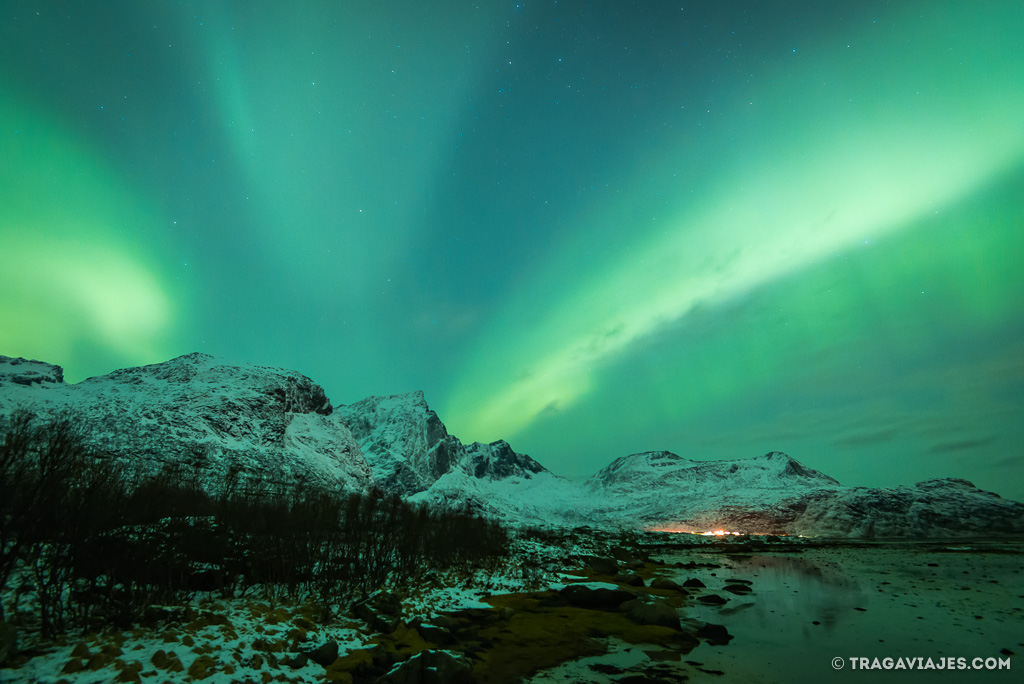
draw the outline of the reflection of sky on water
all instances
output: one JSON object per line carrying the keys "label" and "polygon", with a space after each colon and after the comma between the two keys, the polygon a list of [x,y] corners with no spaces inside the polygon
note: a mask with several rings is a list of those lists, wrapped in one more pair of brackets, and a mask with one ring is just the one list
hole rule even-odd
{"label": "reflection of sky on water", "polygon": [[[657,649],[612,641],[608,655],[583,659],[537,675],[530,684],[579,681],[609,684],[617,680],[591,668],[597,663],[640,672],[657,665],[656,676],[684,676],[693,681],[707,681],[709,670],[725,673],[714,680],[732,683],[801,684],[827,681],[970,682],[1010,681],[1006,671],[856,670],[849,665],[849,657],[888,658],[1007,657],[999,653],[1003,647],[1021,653],[1020,628],[1024,614],[1024,571],[1021,567],[1021,545],[1001,545],[1001,553],[940,552],[933,548],[909,547],[821,548],[794,555],[729,556],[695,551],[668,553],[662,557],[665,563],[718,563],[718,568],[677,569],[665,575],[678,582],[697,577],[708,586],[694,595],[714,593],[730,599],[723,607],[706,606],[691,598],[679,613],[685,618],[725,625],[734,638],[727,646],[700,645],[676,662],[655,662]],[[752,582],[753,593],[741,597],[721,590],[734,578]],[[843,670],[833,670],[832,658],[843,658]]]}
{"label": "reflection of sky on water", "polygon": [[[730,577],[749,580],[757,587],[757,597],[733,597],[730,602],[717,611],[719,615],[728,615],[745,610],[764,623],[782,618],[806,614],[808,607],[813,607],[814,619],[827,629],[834,627],[841,616],[864,602],[863,592],[857,581],[845,574],[836,563],[810,560],[799,557],[760,556],[741,564],[736,564],[731,574],[709,569],[705,582],[711,590],[720,589]],[[802,626],[801,633],[818,627],[810,623]],[[706,620],[714,622],[713,615],[707,615]],[[726,592],[725,597],[733,596]]]}
{"label": "reflection of sky on water", "polygon": [[[687,617],[726,625],[734,640],[726,647],[699,646],[687,658],[727,673],[729,681],[810,682],[865,678],[911,682],[934,680],[937,671],[851,671],[848,660],[844,671],[836,672],[831,665],[832,657],[980,657],[998,656],[1003,647],[1019,652],[1019,627],[1024,612],[1023,585],[1019,554],[942,553],[881,548],[811,550],[797,557],[772,556],[732,557],[714,554],[668,556],[666,562],[689,561],[720,563],[721,569],[678,570],[672,578],[680,582],[695,576],[708,586],[702,593],[717,593],[731,600],[720,608],[689,601],[684,612]],[[721,591],[730,578],[750,580],[754,591],[746,597]],[[957,682],[990,680],[1001,673],[984,671],[949,673]]]}

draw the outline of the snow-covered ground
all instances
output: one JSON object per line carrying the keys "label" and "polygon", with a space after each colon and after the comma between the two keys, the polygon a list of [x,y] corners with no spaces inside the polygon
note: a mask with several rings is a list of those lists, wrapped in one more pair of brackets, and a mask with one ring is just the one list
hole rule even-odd
{"label": "snow-covered ground", "polygon": [[[188,606],[185,617],[154,627],[80,635],[70,634],[55,642],[41,641],[36,635],[22,636],[20,647],[31,658],[12,669],[0,669],[0,682],[36,682],[44,684],[68,681],[84,684],[98,684],[115,681],[156,681],[182,684],[199,680],[214,683],[269,681],[266,676],[290,682],[324,682],[324,668],[311,662],[295,669],[284,661],[301,651],[312,651],[329,642],[338,643],[338,658],[373,645],[374,633],[365,622],[344,615],[343,606],[332,607],[340,616],[325,624],[321,622],[322,610],[310,600],[270,600],[255,591],[247,598],[221,599],[202,594]],[[559,539],[557,543],[517,536],[510,540],[509,555],[496,570],[477,570],[469,574],[457,571],[432,573],[414,586],[399,590],[405,622],[419,619],[425,622],[440,615],[472,608],[491,609],[482,599],[489,596],[560,587],[558,570],[566,557],[576,557],[602,549],[590,538]],[[167,608],[168,613],[182,613],[179,608]],[[4,603],[10,606],[10,593]]]}

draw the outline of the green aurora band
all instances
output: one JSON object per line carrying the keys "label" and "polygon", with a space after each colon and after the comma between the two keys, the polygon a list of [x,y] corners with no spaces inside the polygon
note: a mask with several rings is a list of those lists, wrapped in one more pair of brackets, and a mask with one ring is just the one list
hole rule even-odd
{"label": "green aurora band", "polygon": [[[685,142],[637,171],[664,179],[662,196],[687,198],[687,208],[677,211],[668,200],[655,218],[665,229],[644,231],[644,238],[609,254],[593,274],[571,274],[572,288],[558,261],[498,317],[444,413],[457,417],[456,430],[485,439],[514,436],[546,412],[564,409],[595,388],[601,367],[632,353],[637,342],[697,308],[714,308],[781,278],[792,277],[828,259],[884,241],[892,233],[929,227],[920,220],[982,190],[1024,160],[1022,65],[1024,52],[1014,38],[993,46],[991,33],[979,32],[977,42],[946,51],[911,51],[898,28],[875,40],[870,59],[845,46],[820,47],[823,53],[807,70],[780,74],[764,92],[753,94],[737,120],[720,123],[730,157],[701,159],[713,182],[693,187],[672,178],[679,159],[695,157]],[[709,381],[701,400],[730,401],[766,375],[764,350],[735,354],[746,338],[765,334],[764,330],[735,330],[738,343],[717,350],[744,372],[725,389]],[[960,13],[937,16],[915,43],[939,45],[971,17],[969,6]],[[635,207],[596,207],[578,223],[610,222],[629,232]],[[965,278],[962,285],[979,300],[1003,297],[982,278]],[[842,307],[854,319],[873,314],[870,300]],[[812,320],[792,333],[797,340],[819,337]],[[979,306],[1013,310],[1018,300],[978,302]],[[816,302],[783,302],[784,307],[814,313]],[[680,376],[690,382],[702,374],[696,365]],[[903,257],[910,269],[923,254],[916,251]],[[543,315],[533,318],[527,312],[543,301]],[[991,64],[992,53],[1009,56],[1002,64]],[[969,242],[979,236],[971,230],[958,238]],[[971,318],[970,306],[957,313]]]}
{"label": "green aurora band", "polygon": [[5,162],[0,167],[0,184],[6,194],[0,209],[0,233],[3,237],[3,249],[0,253],[0,290],[3,294],[0,346],[7,354],[56,359],[101,358],[107,363],[144,363],[167,355],[172,349],[165,339],[175,316],[174,300],[183,293],[161,277],[158,262],[161,243],[156,226],[158,222],[141,192],[102,161],[99,154],[73,139],[43,112],[31,110],[7,96],[0,96],[0,126]]}
{"label": "green aurora band", "polygon": [[1024,5],[1017,0],[706,5],[698,7],[562,2],[497,5],[309,2],[300,7],[266,2],[70,5],[60,11],[13,0],[0,33],[0,353],[59,362],[72,380],[194,351],[301,371],[320,382],[335,403],[421,388],[451,432],[466,441],[504,439],[561,475],[585,477],[620,455],[663,448],[698,458],[739,458],[779,449],[852,485],[889,485],[942,476],[964,477],[1007,496],[1024,499],[1024,199]]}

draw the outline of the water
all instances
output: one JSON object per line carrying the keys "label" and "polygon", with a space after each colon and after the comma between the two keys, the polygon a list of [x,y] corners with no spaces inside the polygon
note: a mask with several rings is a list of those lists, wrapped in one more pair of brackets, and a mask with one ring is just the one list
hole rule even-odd
{"label": "water", "polygon": [[[831,681],[968,682],[1020,682],[1024,661],[1000,652],[1003,648],[1024,655],[1024,580],[1021,545],[977,546],[971,551],[942,551],[933,543],[829,548],[808,548],[805,552],[732,555],[708,551],[671,552],[662,556],[666,562],[716,563],[721,568],[675,569],[667,576],[680,582],[695,576],[708,586],[702,593],[715,593],[730,599],[724,606],[706,606],[690,599],[682,616],[725,625],[735,638],[725,647],[703,643],[673,666],[676,673],[697,681],[790,683]],[[876,659],[923,659],[914,667],[922,667],[927,660],[964,657],[969,668],[974,657],[1010,659],[1010,670],[854,669],[850,657]],[[586,673],[596,661],[630,668],[645,664],[644,648],[617,643],[607,657],[564,666],[533,681],[613,681],[617,678]],[[742,597],[721,591],[729,578],[750,580],[754,592]],[[722,671],[723,676],[711,677],[700,670]],[[842,669],[834,669],[833,659],[841,659]]]}

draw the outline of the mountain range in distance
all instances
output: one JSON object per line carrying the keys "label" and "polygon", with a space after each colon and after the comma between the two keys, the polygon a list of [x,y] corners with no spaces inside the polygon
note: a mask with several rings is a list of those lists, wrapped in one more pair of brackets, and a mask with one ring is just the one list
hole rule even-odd
{"label": "mountain range in distance", "polygon": [[71,385],[64,382],[62,368],[45,362],[0,356],[0,417],[22,406],[42,416],[70,411],[81,420],[87,441],[101,454],[151,473],[170,466],[192,468],[211,481],[231,472],[272,481],[305,482],[348,491],[366,491],[373,486],[413,502],[470,508],[513,525],[582,526],[697,532],[724,530],[741,533],[868,538],[1000,537],[1024,535],[1024,504],[1007,500],[961,479],[932,479],[909,486],[885,488],[848,487],[778,451],[747,459],[699,461],[661,450],[620,457],[582,483],[559,477],[529,456],[517,453],[506,441],[466,444],[450,433],[420,392],[367,399],[334,407],[318,383],[295,371],[249,365],[231,365],[195,352],[162,363],[119,370]]}

